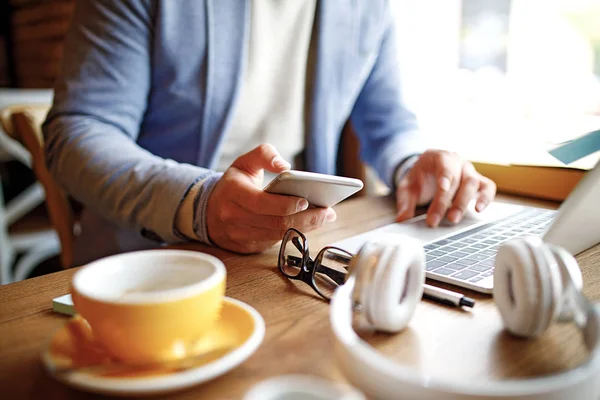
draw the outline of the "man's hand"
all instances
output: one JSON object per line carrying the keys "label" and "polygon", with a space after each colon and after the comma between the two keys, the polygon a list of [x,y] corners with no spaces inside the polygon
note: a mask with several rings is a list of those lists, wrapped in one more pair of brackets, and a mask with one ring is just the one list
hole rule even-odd
{"label": "man's hand", "polygon": [[275,174],[290,169],[290,164],[283,159],[274,147],[268,144],[263,144],[239,157],[224,174],[209,197],[207,208],[207,226],[210,240],[220,247],[241,253],[256,253],[267,249],[282,239],[287,229],[293,227],[303,232],[309,232],[337,218],[333,209],[317,208],[308,209],[308,200],[297,197],[272,194],[261,191],[265,169]]}
{"label": "man's hand", "polygon": [[427,224],[433,227],[437,226],[445,215],[450,222],[456,223],[462,220],[468,205],[472,199],[476,199],[475,210],[481,212],[493,199],[496,192],[496,186],[494,182],[478,173],[470,162],[461,160],[459,156],[455,153],[439,150],[429,150],[420,156],[413,166],[398,185],[396,193],[398,214],[397,221],[402,221],[414,216],[416,207],[431,202],[427,212]]}

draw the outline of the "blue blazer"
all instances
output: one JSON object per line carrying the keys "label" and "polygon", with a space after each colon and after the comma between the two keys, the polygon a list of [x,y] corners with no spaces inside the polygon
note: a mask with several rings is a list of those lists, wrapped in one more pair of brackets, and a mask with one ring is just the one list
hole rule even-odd
{"label": "blue blazer", "polygon": [[[90,0],[78,2],[65,47],[63,71],[55,87],[54,104],[44,126],[47,159],[54,176],[68,191],[101,217],[130,230],[168,242],[183,239],[174,229],[175,212],[192,183],[202,182],[196,221],[200,240],[207,241],[205,222],[206,200],[220,175],[213,171],[224,134],[229,126],[242,81],[249,24],[250,2],[242,0]],[[383,180],[391,186],[394,169],[403,159],[424,149],[413,114],[406,109],[402,99],[395,26],[387,0],[320,0],[315,19],[318,36],[314,83],[306,145],[306,167],[310,171],[335,174],[337,149],[343,125],[350,118],[360,140],[361,158],[375,168]]]}

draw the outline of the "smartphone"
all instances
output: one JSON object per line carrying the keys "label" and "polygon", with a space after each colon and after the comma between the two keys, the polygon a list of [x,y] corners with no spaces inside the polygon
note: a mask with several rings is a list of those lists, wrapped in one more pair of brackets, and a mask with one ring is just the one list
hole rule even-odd
{"label": "smartphone", "polygon": [[71,295],[67,294],[53,299],[52,305],[53,311],[58,313],[67,315],[72,316],[75,314],[75,311]]}
{"label": "smartphone", "polygon": [[355,193],[363,188],[363,181],[356,179],[316,173],[292,170],[288,170],[280,173],[263,189],[266,192],[275,194],[288,195],[305,198],[311,206],[322,207],[331,207]]}

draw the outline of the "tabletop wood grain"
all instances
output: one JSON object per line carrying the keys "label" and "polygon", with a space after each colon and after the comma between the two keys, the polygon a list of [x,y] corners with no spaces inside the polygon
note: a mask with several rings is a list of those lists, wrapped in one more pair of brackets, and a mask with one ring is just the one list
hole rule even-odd
{"label": "tabletop wood grain", "polygon": [[[491,297],[460,289],[478,302],[471,312],[424,301],[420,303],[408,328],[398,335],[363,334],[363,338],[377,347],[389,357],[431,375],[463,379],[505,379],[544,375],[571,368],[585,360],[586,353],[577,330],[571,325],[554,326],[539,339],[527,341],[511,337],[503,331],[500,318]],[[328,304],[322,300],[305,284],[289,281],[280,274],[276,266],[277,247],[259,255],[243,256],[197,244],[188,244],[177,247],[210,253],[222,259],[227,267],[227,295],[248,303],[261,313],[266,323],[266,337],[256,353],[243,364],[221,377],[168,397],[178,399],[240,399],[249,388],[261,380],[281,374],[302,373],[343,381],[344,377],[337,367],[332,350],[333,340],[328,318]],[[52,379],[42,368],[40,354],[56,330],[68,319],[51,311],[51,299],[69,291],[69,283],[76,269],[72,269],[0,287],[0,397],[7,399],[61,398],[83,399],[103,397],[73,390]],[[313,253],[330,242],[393,222],[393,202],[388,198],[360,198],[337,205],[338,219],[327,227],[307,235]],[[596,272],[600,257],[600,245],[577,256],[585,279],[584,292],[591,299],[600,300],[600,274]],[[544,203],[539,205],[552,207],[553,204]]]}

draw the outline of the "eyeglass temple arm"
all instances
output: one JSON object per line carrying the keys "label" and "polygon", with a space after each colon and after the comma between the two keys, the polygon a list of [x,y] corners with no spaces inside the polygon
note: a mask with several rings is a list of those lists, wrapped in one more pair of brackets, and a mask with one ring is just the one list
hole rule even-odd
{"label": "eyeglass temple arm", "polygon": [[292,242],[299,252],[303,253],[304,252],[304,248],[300,242],[298,238],[299,237],[293,237],[292,240]]}
{"label": "eyeglass temple arm", "polygon": [[[291,240],[293,244],[300,253],[304,254],[305,252],[304,246],[300,243],[300,241],[298,237],[293,237],[292,240]],[[309,254],[308,256],[308,260],[312,262],[314,261],[310,256]],[[294,257],[292,256],[291,256],[289,257]]]}
{"label": "eyeglass temple arm", "polygon": [[302,263],[302,259],[299,257],[288,255],[286,259],[287,264],[292,265],[290,266],[300,267],[300,266]]}
{"label": "eyeglass temple arm", "polygon": [[346,274],[328,267],[322,264],[320,264],[320,270],[315,272],[322,273],[323,273],[333,280],[333,281],[339,285],[343,285],[345,281]]}
{"label": "eyeglass temple arm", "polygon": [[[335,270],[320,263],[320,268],[318,272],[326,275],[339,285],[341,285],[344,283],[346,274],[340,271]],[[287,263],[294,266],[300,266],[302,261],[299,257],[288,255],[287,258]]]}

